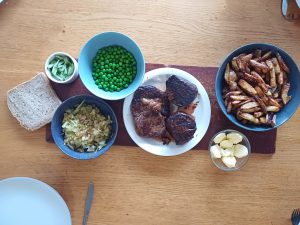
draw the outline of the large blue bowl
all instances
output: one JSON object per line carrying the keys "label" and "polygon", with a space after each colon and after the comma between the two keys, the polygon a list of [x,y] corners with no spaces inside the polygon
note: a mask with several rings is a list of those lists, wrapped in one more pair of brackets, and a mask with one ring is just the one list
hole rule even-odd
{"label": "large blue bowl", "polygon": [[[90,39],[83,47],[80,53],[78,62],[78,66],[80,77],[83,83],[88,90],[95,95],[101,98],[109,100],[115,100],[122,99],[133,93],[137,88],[141,85],[144,78],[145,70],[145,63],[143,55],[140,49],[136,43],[131,39],[127,36],[123,34],[115,32],[106,32],[98,34]],[[96,54],[98,50],[104,47],[110,46],[112,45],[117,45],[123,47],[132,53],[137,63],[137,73],[135,78],[131,84],[127,88],[122,90],[118,92],[107,92],[103,90],[98,88],[92,76],[92,61]]]}
{"label": "large blue bowl", "polygon": [[[60,148],[62,152],[73,158],[83,160],[96,158],[104,153],[111,147],[115,140],[117,135],[118,129],[117,119],[115,114],[111,107],[104,101],[94,96],[80,95],[79,96],[75,96],[68,99],[61,104],[56,111],[53,117],[51,124],[51,128],[52,136],[56,145]],[[95,152],[84,152],[82,153],[76,152],[68,147],[69,146],[64,145],[64,139],[62,129],[62,121],[66,110],[74,107],[82,102],[84,100],[86,103],[94,105],[99,108],[102,114],[106,116],[109,115],[112,121],[112,130],[111,137],[107,141],[105,146],[100,150]]]}
{"label": "large blue bowl", "polygon": [[[216,76],[215,87],[215,91],[218,103],[222,111],[229,120],[238,126],[245,129],[253,131],[265,131],[273,129],[280,126],[284,123],[289,120],[296,111],[299,105],[300,101],[300,75],[299,70],[296,64],[292,58],[283,50],[275,46],[270,44],[260,43],[253,43],[241,47],[235,50],[227,56],[221,65],[218,71]],[[288,94],[292,96],[291,101],[285,106],[283,108],[280,112],[276,113],[277,116],[276,121],[276,126],[272,127],[265,126],[261,125],[243,124],[232,114],[227,113],[226,108],[222,96],[222,90],[225,84],[224,75],[226,65],[230,62],[232,58],[242,53],[248,53],[252,52],[257,49],[260,49],[264,51],[270,50],[274,52],[279,52],[282,57],[288,66],[290,70],[290,74],[288,76],[289,82],[291,83],[291,87]]]}

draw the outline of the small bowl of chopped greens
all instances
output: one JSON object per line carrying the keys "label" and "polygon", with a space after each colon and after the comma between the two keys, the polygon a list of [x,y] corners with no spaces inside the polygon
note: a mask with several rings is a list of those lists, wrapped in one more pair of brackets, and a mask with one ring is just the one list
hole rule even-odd
{"label": "small bowl of chopped greens", "polygon": [[83,83],[88,90],[95,95],[103,99],[114,100],[122,99],[133,93],[143,82],[145,71],[145,63],[143,55],[137,44],[129,37],[123,34],[115,32],[104,32],[106,33],[101,33],[91,38],[82,48],[79,56],[78,63],[80,77]]}
{"label": "small bowl of chopped greens", "polygon": [[73,158],[82,160],[95,158],[106,152],[113,144],[116,138],[118,130],[118,125],[116,115],[110,106],[104,101],[94,96],[84,95],[78,95],[70,98],[63,102],[56,111],[51,122],[51,130],[54,141],[61,151]]}
{"label": "small bowl of chopped greens", "polygon": [[73,82],[78,76],[78,64],[76,60],[73,57],[68,54],[64,52],[56,52],[52,54],[51,54],[46,61],[45,66],[45,71],[49,79],[54,82],[59,83],[65,84]]}

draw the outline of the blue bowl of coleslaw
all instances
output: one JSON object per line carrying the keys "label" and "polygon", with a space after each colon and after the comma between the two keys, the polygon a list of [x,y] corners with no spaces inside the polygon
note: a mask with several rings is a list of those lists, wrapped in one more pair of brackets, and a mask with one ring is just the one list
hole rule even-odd
{"label": "blue bowl of coleslaw", "polygon": [[[112,108],[104,101],[94,96],[84,95],[79,95],[70,98],[66,100],[59,106],[54,115],[51,124],[51,128],[52,136],[56,145],[59,147],[62,152],[71,157],[76,159],[83,160],[91,159],[96,158],[105,153],[113,144],[116,138],[118,131],[118,124],[116,116]],[[101,114],[106,117],[110,119],[110,133],[105,141],[101,143],[99,148],[94,151],[87,151],[79,152],[72,149],[66,142],[66,137],[64,133],[63,125],[63,121],[65,114],[69,109],[74,110],[84,103],[87,105],[91,105],[99,109]],[[85,136],[77,136],[76,131],[74,130],[76,136],[76,140],[78,140],[78,137],[85,139],[86,138],[94,138],[92,132],[84,131]],[[89,115],[86,119],[96,118]],[[78,128],[75,123],[74,129],[79,129]],[[94,127],[92,131],[95,131]],[[98,130],[102,133],[103,131]]]}

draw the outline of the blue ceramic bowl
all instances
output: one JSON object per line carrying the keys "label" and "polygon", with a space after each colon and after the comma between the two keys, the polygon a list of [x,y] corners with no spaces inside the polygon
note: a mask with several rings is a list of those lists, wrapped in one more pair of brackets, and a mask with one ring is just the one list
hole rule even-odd
{"label": "blue ceramic bowl", "polygon": [[[68,99],[61,104],[56,111],[53,117],[51,124],[51,128],[52,136],[56,145],[60,148],[62,152],[73,158],[83,160],[96,158],[104,153],[111,147],[115,140],[117,135],[118,129],[117,119],[115,114],[111,107],[104,101],[94,96],[80,95],[79,96],[75,96]],[[76,152],[68,147],[69,146],[64,145],[64,139],[62,133],[62,122],[64,114],[66,110],[74,107],[82,102],[84,99],[85,103],[94,105],[100,109],[101,113],[106,116],[109,115],[112,121],[112,132],[111,136],[107,141],[106,145],[100,151],[92,152],[86,152],[82,153]]]}
{"label": "blue ceramic bowl", "polygon": [[[144,78],[145,70],[145,63],[143,55],[140,49],[136,43],[131,39],[127,36],[120,33],[114,32],[107,32],[98,34],[90,39],[84,46],[81,50],[79,57],[78,64],[79,71],[80,77],[83,83],[88,90],[95,95],[101,98],[109,100],[115,100],[122,99],[133,93],[141,84]],[[104,47],[110,46],[113,45],[117,45],[123,47],[132,53],[137,63],[137,73],[135,78],[131,84],[127,88],[122,90],[119,92],[107,92],[97,87],[92,76],[92,61],[96,54],[98,50]]]}
{"label": "blue ceramic bowl", "polygon": [[[275,46],[270,44],[258,43],[253,43],[241,47],[235,50],[227,56],[221,65],[217,73],[216,77],[215,86],[215,90],[218,103],[222,111],[229,120],[238,126],[245,129],[253,131],[265,131],[273,129],[280,126],[284,123],[289,120],[296,111],[300,102],[300,98],[297,96],[300,96],[300,75],[299,70],[296,64],[292,58],[283,50]],[[283,108],[280,112],[276,113],[277,116],[276,121],[276,126],[274,127],[263,126],[248,124],[243,124],[238,120],[236,119],[234,115],[227,113],[225,104],[222,98],[222,90],[225,84],[224,75],[226,65],[230,62],[232,58],[242,53],[248,53],[252,52],[257,49],[260,49],[264,51],[272,50],[274,52],[279,52],[290,70],[290,74],[288,76],[291,87],[288,94],[292,96],[291,101],[285,106]]]}

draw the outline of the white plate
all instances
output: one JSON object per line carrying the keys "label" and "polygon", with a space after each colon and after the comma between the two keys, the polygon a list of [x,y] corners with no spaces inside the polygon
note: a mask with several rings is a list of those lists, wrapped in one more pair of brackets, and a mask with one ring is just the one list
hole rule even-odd
{"label": "white plate", "polygon": [[198,144],[205,134],[208,128],[210,122],[211,114],[211,108],[209,99],[208,95],[206,91],[200,82],[194,77],[190,74],[182,70],[173,68],[161,68],[146,72],[143,85],[152,85],[164,91],[166,87],[165,86],[165,82],[171,75],[175,75],[184,79],[196,85],[198,89],[200,95],[199,99],[199,103],[194,113],[196,120],[197,129],[194,135],[194,138],[188,142],[182,145],[176,145],[174,141],[167,145],[163,145],[162,142],[151,138],[141,137],[136,133],[132,115],[131,112],[130,107],[133,96],[133,94],[125,98],[123,109],[123,118],[125,125],[126,129],[130,136],[137,145],[143,149],[153,154],[163,156],[172,156],[176,155],[181,154],[188,151]]}
{"label": "white plate", "polygon": [[7,225],[71,225],[71,216],[68,207],[60,195],[50,186],[38,180],[31,178],[17,177],[5,179],[0,181],[0,224]]}

